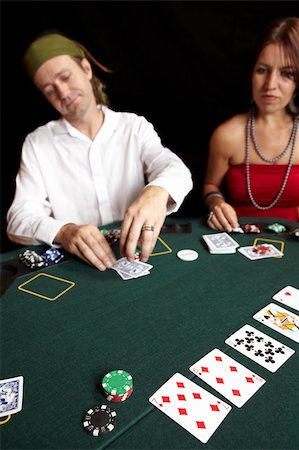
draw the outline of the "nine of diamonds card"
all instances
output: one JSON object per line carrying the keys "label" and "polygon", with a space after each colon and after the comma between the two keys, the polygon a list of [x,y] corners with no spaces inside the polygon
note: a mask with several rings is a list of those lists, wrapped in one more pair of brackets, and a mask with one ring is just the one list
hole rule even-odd
{"label": "nine of diamonds card", "polygon": [[191,371],[217,391],[238,407],[242,407],[256,392],[265,382],[265,380],[218,349],[216,348],[211,351],[190,367]]}

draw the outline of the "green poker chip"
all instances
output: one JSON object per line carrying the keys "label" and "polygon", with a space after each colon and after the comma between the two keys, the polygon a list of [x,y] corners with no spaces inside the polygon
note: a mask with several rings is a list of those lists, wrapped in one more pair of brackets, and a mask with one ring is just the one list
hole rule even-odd
{"label": "green poker chip", "polygon": [[278,223],[274,223],[270,225],[265,228],[276,233],[280,233],[286,231],[286,227],[283,225]]}
{"label": "green poker chip", "polygon": [[104,229],[100,229],[100,232],[104,235],[102,236],[107,237],[109,235],[110,231],[111,230]]}
{"label": "green poker chip", "polygon": [[107,394],[113,395],[120,396],[124,394],[133,388],[133,379],[131,375],[127,372],[123,370],[114,370],[107,373],[103,378],[102,383],[102,387]]}

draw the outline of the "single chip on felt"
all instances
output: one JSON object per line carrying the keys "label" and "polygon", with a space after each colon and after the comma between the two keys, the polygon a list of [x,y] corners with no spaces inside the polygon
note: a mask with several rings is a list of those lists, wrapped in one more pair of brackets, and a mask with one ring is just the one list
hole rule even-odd
{"label": "single chip on felt", "polygon": [[193,261],[197,259],[198,258],[198,254],[195,250],[189,249],[184,249],[177,252],[177,257],[182,260],[185,261]]}
{"label": "single chip on felt", "polygon": [[92,407],[87,411],[83,419],[83,426],[85,430],[94,436],[98,436],[105,433],[110,432],[114,429],[115,420],[116,416],[116,412],[111,410],[108,406],[104,405],[99,406]]}
{"label": "single chip on felt", "polygon": [[297,228],[293,230],[289,233],[289,237],[292,239],[297,240],[299,241],[299,228]]}
{"label": "single chip on felt", "polygon": [[274,223],[272,224],[267,226],[266,229],[274,232],[277,233],[285,232],[286,231],[286,227],[283,225],[278,223]]}
{"label": "single chip on felt", "polygon": [[271,250],[269,246],[265,244],[259,244],[261,245],[254,246],[253,251],[258,254],[266,254],[271,252]]}
{"label": "single chip on felt", "polygon": [[260,229],[257,225],[253,224],[246,224],[243,226],[243,230],[244,228],[245,233],[260,233],[261,231]]}

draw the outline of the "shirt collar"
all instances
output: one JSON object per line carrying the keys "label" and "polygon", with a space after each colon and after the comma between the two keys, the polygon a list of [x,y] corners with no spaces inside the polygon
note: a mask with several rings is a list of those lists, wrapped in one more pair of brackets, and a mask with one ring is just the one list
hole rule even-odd
{"label": "shirt collar", "polygon": [[[104,121],[98,133],[95,138],[95,139],[105,140],[109,139],[114,132],[117,128],[119,123],[119,117],[117,113],[106,106],[98,105],[98,109],[102,110],[104,114]],[[65,118],[61,117],[57,122],[57,126],[55,130],[55,134],[68,134],[73,137],[74,137],[91,142],[91,140],[68,122]]]}

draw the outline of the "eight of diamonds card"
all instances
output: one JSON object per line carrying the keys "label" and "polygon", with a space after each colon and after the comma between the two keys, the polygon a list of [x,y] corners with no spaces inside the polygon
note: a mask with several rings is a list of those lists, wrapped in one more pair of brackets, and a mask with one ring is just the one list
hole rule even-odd
{"label": "eight of diamonds card", "polygon": [[295,352],[294,350],[247,324],[245,325],[224,341],[233,348],[272,372],[276,372]]}
{"label": "eight of diamonds card", "polygon": [[299,316],[275,304],[271,303],[265,307],[253,316],[253,318],[274,330],[293,340],[299,344]]}
{"label": "eight of diamonds card", "polygon": [[206,443],[230,411],[231,406],[222,401],[179,373],[176,373],[151,396],[149,400],[151,403],[202,442]]}
{"label": "eight of diamonds card", "polygon": [[291,286],[287,286],[281,290],[271,298],[275,300],[282,303],[287,306],[288,306],[299,311],[299,289],[296,288]]}
{"label": "eight of diamonds card", "polygon": [[256,392],[266,381],[218,349],[216,348],[211,351],[206,355],[190,367],[191,371],[238,407],[242,407]]}
{"label": "eight of diamonds card", "polygon": [[22,408],[23,390],[23,376],[16,377],[0,380],[0,417],[6,416],[12,414],[19,412]]}

